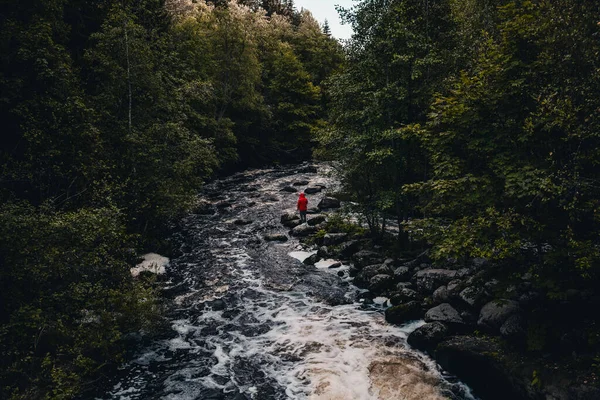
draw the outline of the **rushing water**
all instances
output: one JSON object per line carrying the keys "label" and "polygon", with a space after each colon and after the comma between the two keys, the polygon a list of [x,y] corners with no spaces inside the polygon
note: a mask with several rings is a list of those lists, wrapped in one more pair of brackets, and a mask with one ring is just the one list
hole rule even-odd
{"label": "rushing water", "polygon": [[[214,212],[189,216],[183,223],[183,229],[173,238],[180,244],[182,255],[172,260],[166,271],[170,280],[166,291],[173,300],[168,315],[172,330],[168,335],[141,346],[133,360],[123,368],[103,399],[359,399],[473,399],[467,387],[445,375],[431,359],[407,347],[406,336],[423,322],[416,322],[400,327],[389,325],[383,319],[381,305],[365,306],[355,301],[359,290],[352,285],[345,266],[329,270],[330,262],[321,262],[315,267],[304,266],[298,259],[308,256],[293,237],[286,243],[269,243],[261,240],[266,233],[286,233],[279,221],[280,214],[295,209],[296,194],[281,191],[282,187],[304,179],[312,185],[321,183],[331,192],[337,183],[325,173],[328,168],[321,166],[318,173],[303,173],[302,169],[260,170],[245,172],[206,186],[200,196],[213,204]],[[323,194],[309,195],[310,206],[315,206]]]}

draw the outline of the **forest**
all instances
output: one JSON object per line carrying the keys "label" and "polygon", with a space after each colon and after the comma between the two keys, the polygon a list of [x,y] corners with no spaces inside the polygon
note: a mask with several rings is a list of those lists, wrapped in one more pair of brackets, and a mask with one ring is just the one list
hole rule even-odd
{"label": "forest", "polygon": [[[577,351],[582,368],[600,372],[600,329],[597,308],[600,304],[600,3],[592,0],[363,0],[338,12],[355,33],[341,44],[305,10],[298,10],[291,0],[4,0],[0,6],[0,118],[4,126],[0,146],[0,398],[70,399],[84,392],[124,361],[128,335],[151,328],[161,316],[160,298],[150,277],[132,278],[130,272],[138,254],[159,245],[173,223],[193,207],[196,192],[209,179],[247,168],[298,162],[314,157],[336,163],[347,197],[364,218],[374,240],[404,251],[427,246],[434,261],[486,258],[494,263],[498,280],[508,281],[527,272],[543,297],[530,328],[525,352],[552,353],[565,333],[565,325],[577,327]],[[401,228],[392,238],[387,228],[392,222]]]}
{"label": "forest", "polygon": [[327,101],[325,80],[342,66],[343,48],[325,32],[308,11],[298,11],[291,2],[267,1],[224,2],[96,0],[3,1],[0,7],[0,97],[3,128],[0,151],[0,289],[0,398],[73,398],[122,361],[127,334],[151,327],[161,311],[151,282],[132,279],[129,269],[135,262],[137,251],[156,244],[169,226],[193,204],[194,194],[205,180],[226,172],[270,163],[293,162],[310,157],[312,134],[323,126]]}

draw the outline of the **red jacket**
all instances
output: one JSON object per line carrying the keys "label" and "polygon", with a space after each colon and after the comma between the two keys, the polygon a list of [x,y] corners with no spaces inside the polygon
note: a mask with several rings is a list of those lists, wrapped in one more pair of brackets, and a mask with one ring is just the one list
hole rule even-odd
{"label": "red jacket", "polygon": [[297,209],[300,211],[307,211],[308,199],[306,198],[304,193],[301,193],[297,203]]}

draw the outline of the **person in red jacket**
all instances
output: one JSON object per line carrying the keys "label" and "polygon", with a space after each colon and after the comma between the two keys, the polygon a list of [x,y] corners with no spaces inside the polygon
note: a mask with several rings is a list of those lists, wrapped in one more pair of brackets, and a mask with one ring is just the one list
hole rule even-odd
{"label": "person in red jacket", "polygon": [[297,209],[299,210],[301,222],[304,223],[308,220],[306,218],[307,212],[308,199],[306,198],[304,193],[300,193],[299,198],[297,204]]}

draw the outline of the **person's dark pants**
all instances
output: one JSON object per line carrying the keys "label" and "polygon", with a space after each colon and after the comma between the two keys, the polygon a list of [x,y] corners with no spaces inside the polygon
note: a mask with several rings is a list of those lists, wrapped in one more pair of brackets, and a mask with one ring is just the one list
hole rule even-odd
{"label": "person's dark pants", "polygon": [[307,216],[307,211],[300,211],[300,218],[302,223],[304,223],[307,221],[306,214]]}

